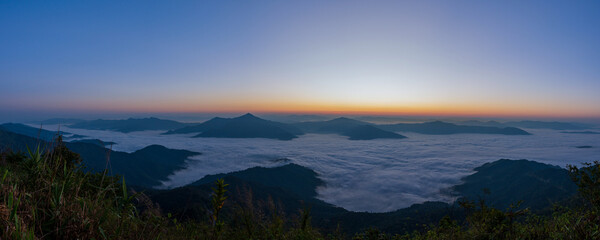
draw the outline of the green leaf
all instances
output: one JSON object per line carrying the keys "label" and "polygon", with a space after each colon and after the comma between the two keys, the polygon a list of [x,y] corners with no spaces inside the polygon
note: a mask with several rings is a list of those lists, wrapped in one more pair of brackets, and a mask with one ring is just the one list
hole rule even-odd
{"label": "green leaf", "polygon": [[128,197],[126,185],[124,177],[122,179],[122,187],[123,195],[124,199],[128,199]]}
{"label": "green leaf", "polygon": [[102,227],[99,226],[98,229],[102,236],[105,240],[108,239],[105,234],[104,229],[103,231]]}
{"label": "green leaf", "polygon": [[8,169],[6,169],[0,182],[0,184],[3,184],[8,174]]}

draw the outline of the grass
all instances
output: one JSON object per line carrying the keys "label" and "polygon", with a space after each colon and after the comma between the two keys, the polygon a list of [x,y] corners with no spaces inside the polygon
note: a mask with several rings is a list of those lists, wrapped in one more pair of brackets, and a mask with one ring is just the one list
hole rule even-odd
{"label": "grass", "polygon": [[166,221],[157,216],[145,215],[140,215],[134,202],[135,198],[140,196],[129,194],[124,180],[101,173],[89,173],[83,171],[78,155],[69,151],[62,143],[59,138],[55,145],[50,147],[45,152],[39,146],[25,154],[4,153],[0,169],[3,173],[1,181],[0,195],[2,198],[0,204],[0,220],[4,227],[0,239],[150,239],[160,236]]}
{"label": "grass", "polygon": [[569,166],[569,170],[581,193],[581,204],[571,208],[557,206],[551,216],[536,216],[515,205],[503,211],[489,207],[483,201],[475,202],[465,201],[461,204],[467,215],[465,222],[445,217],[437,224],[428,225],[425,231],[394,235],[388,234],[375,229],[369,229],[352,236],[346,236],[340,228],[328,234],[311,225],[311,208],[302,209],[297,219],[286,219],[272,203],[272,214],[264,215],[252,209],[252,204],[237,208],[232,216],[221,216],[222,209],[227,208],[227,184],[222,180],[216,181],[211,199],[211,205],[206,211],[210,213],[204,221],[200,220],[179,221],[168,213],[164,214],[145,194],[128,190],[125,179],[103,173],[90,173],[85,171],[77,154],[68,150],[59,136],[51,146],[37,146],[26,153],[2,152],[0,158],[0,239],[208,239],[212,240],[225,239],[352,239],[360,240],[375,239],[600,239],[600,219],[599,210],[600,182],[599,161],[581,168]]}
{"label": "grass", "polygon": [[[227,184],[220,180],[215,183],[211,213],[207,221],[192,221],[180,222],[169,214],[164,214],[146,195],[128,190],[125,179],[103,173],[91,173],[84,170],[78,155],[68,150],[59,137],[51,146],[37,147],[24,154],[5,151],[0,154],[0,224],[2,228],[0,239],[212,239],[247,239],[244,235],[236,234],[235,227],[225,223],[219,216],[227,198],[226,193]],[[284,225],[277,223],[265,225],[265,229],[253,226],[257,231],[251,235],[261,239],[273,236],[274,232],[283,232],[283,228],[273,227]],[[277,229],[276,231],[266,231],[266,228]],[[255,225],[254,219],[248,223]]]}

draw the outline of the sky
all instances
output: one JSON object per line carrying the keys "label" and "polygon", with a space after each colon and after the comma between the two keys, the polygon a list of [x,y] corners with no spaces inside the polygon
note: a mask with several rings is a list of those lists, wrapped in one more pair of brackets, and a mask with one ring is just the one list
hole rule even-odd
{"label": "sky", "polygon": [[87,113],[111,112],[132,113],[182,113],[223,112],[379,114],[397,115],[600,118],[600,2],[596,1],[0,1],[0,114],[22,114],[34,112]]}

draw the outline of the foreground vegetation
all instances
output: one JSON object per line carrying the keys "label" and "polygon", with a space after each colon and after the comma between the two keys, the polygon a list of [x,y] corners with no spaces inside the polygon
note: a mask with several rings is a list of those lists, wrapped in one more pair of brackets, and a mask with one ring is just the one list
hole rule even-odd
{"label": "foreground vegetation", "polygon": [[[299,210],[298,217],[285,217],[274,208],[267,214],[250,208],[228,205],[227,183],[222,180],[216,180],[205,220],[180,220],[164,212],[143,193],[128,190],[125,180],[102,173],[91,173],[86,171],[78,155],[68,150],[59,138],[52,146],[34,148],[25,153],[3,151],[0,157],[0,239],[600,239],[600,162],[595,162],[582,168],[567,166],[572,178],[579,188],[580,197],[567,206],[556,206],[551,214],[542,216],[531,213],[516,203],[507,209],[497,209],[488,207],[483,199],[458,201],[467,216],[458,218],[444,217],[439,223],[423,226],[425,230],[397,235],[391,235],[375,229],[368,229],[353,235],[345,234],[344,228],[326,232],[311,224],[311,211],[309,207]],[[230,215],[222,215],[223,208],[235,208]]]}

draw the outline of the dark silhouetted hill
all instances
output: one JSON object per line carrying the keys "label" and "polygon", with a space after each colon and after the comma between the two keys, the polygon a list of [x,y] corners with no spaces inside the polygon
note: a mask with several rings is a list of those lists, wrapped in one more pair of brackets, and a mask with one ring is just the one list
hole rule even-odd
{"label": "dark silhouetted hill", "polygon": [[[268,215],[279,214],[293,218],[297,217],[300,210],[311,207],[312,223],[322,229],[333,231],[339,226],[345,231],[352,234],[371,227],[376,227],[394,233],[410,232],[414,230],[421,230],[425,224],[437,222],[451,210],[448,204],[439,202],[429,202],[421,204],[416,204],[408,208],[386,213],[351,212],[324,202],[316,198],[316,188],[324,184],[313,170],[294,164],[289,164],[283,166],[271,168],[255,167],[227,174],[209,175],[189,185],[171,190],[151,190],[147,191],[151,198],[159,204],[164,211],[173,213],[178,217],[196,219],[204,218],[207,214],[206,210],[214,180],[221,178],[228,184],[228,201],[225,208],[225,215],[233,215],[238,206],[264,213]],[[278,212],[274,214],[273,207]]]}
{"label": "dark silhouetted hill", "polygon": [[195,133],[199,133],[212,129],[220,128],[224,126],[232,120],[232,119],[216,117],[205,122],[188,126],[181,128],[170,130],[162,134],[180,134]]}
{"label": "dark silhouetted hill", "polygon": [[424,134],[442,135],[453,134],[466,133],[489,134],[518,135],[529,135],[531,134],[519,128],[509,127],[500,128],[498,127],[470,126],[458,125],[440,121],[433,121],[435,122],[417,123],[402,123],[394,124],[378,125],[381,129],[396,132],[414,132]]}
{"label": "dark silhouetted hill", "polygon": [[[104,170],[108,164],[109,173],[124,176],[129,185],[136,185],[148,187],[153,187],[160,184],[160,182],[167,180],[167,177],[175,171],[180,170],[185,168],[185,160],[192,156],[200,154],[198,153],[185,150],[177,150],[171,149],[158,145],[152,145],[131,153],[112,151],[98,145],[89,143],[76,142],[74,143],[67,143],[66,146],[74,152],[79,153],[84,163],[92,172],[99,172]],[[110,161],[107,165],[107,156],[110,156]]]}
{"label": "dark silhouetted hill", "polygon": [[181,128],[188,125],[188,124],[170,120],[166,120],[155,118],[144,118],[140,119],[130,118],[125,120],[103,120],[101,119],[76,123],[68,126],[68,127],[73,128],[93,130],[105,130],[121,132],[126,133],[137,131],[154,130],[170,130],[174,129]]}
{"label": "dark silhouetted hill", "polygon": [[425,203],[414,204],[407,208],[399,209],[395,211],[382,213],[358,212],[348,211],[329,216],[323,220],[324,224],[329,224],[329,228],[336,227],[331,225],[331,223],[339,223],[342,229],[352,234],[366,230],[371,227],[375,227],[384,232],[389,232],[395,234],[409,233],[415,231],[421,231],[425,229],[428,224],[439,222],[444,216],[449,215],[459,218],[462,213],[460,209],[451,207],[448,203],[440,202],[423,202]]}
{"label": "dark silhouetted hill", "polygon": [[462,125],[477,126],[500,127],[515,127],[519,128],[540,129],[565,130],[579,130],[588,129],[593,127],[593,125],[581,123],[563,122],[559,122],[555,121],[553,122],[524,120],[526,121],[511,121],[503,123],[495,121],[487,121],[470,120],[458,122]]}
{"label": "dark silhouetted hill", "polygon": [[42,140],[21,134],[16,133],[2,129],[0,129],[0,151],[11,150],[17,152],[27,152],[28,147],[32,150],[36,149],[38,145],[44,150],[47,146],[47,142]]}
{"label": "dark silhouetted hill", "polygon": [[538,129],[542,129],[565,130],[576,130],[587,129],[593,127],[589,125],[580,123],[560,122],[556,122],[534,121],[512,121],[504,123],[505,125],[509,126],[523,128]]}
{"label": "dark silhouetted hill", "polygon": [[[23,124],[17,123],[6,123],[0,125],[0,129],[11,132],[20,134],[34,138],[38,138],[44,141],[52,141],[59,133],[58,131],[50,131],[39,128],[31,127]],[[69,134],[61,131],[60,134],[62,135]]]}
{"label": "dark silhouetted hill", "polygon": [[[100,172],[108,167],[110,174],[124,176],[128,184],[146,187],[152,187],[157,185],[166,180],[170,174],[185,167],[185,160],[192,156],[201,154],[185,150],[179,150],[169,149],[159,145],[152,145],[131,153],[112,151],[96,143],[78,142],[66,142],[65,145],[72,151],[79,154],[88,170],[94,172]],[[18,151],[27,152],[27,146],[34,150],[38,144],[42,150],[51,147],[51,143],[23,135],[2,130],[0,130],[0,150],[10,149],[14,151]],[[109,155],[110,162],[106,163]]]}
{"label": "dark silhouetted hill", "polygon": [[243,180],[260,184],[270,187],[279,187],[296,194],[298,197],[308,199],[316,197],[316,188],[323,185],[325,183],[317,177],[317,173],[308,168],[293,163],[274,168],[256,167],[251,168],[241,171],[233,172],[225,174],[208,175],[190,185],[212,184],[218,179],[227,176],[235,177]]}
{"label": "dark silhouetted hill", "polygon": [[383,139],[398,139],[407,138],[404,136],[396,133],[383,130],[371,125],[361,125],[363,126],[358,126],[351,129],[343,134],[344,136],[348,136],[350,140],[362,140]]}
{"label": "dark silhouetted hill", "polygon": [[[296,134],[301,134],[301,131],[294,127],[286,124],[265,120],[264,120],[249,113],[239,117],[225,120],[226,119],[220,119],[211,123],[211,125],[216,126],[205,130],[201,133],[193,137],[205,137],[228,138],[264,138],[284,140],[290,140],[297,137]],[[220,121],[224,123],[217,123]]]}
{"label": "dark silhouetted hill", "polygon": [[[550,207],[555,203],[567,200],[577,193],[577,186],[571,181],[567,170],[559,167],[527,160],[511,160],[503,159],[494,162],[488,163],[474,169],[477,172],[464,178],[463,183],[452,188],[458,196],[462,196],[472,200],[477,200],[482,196],[488,205],[501,209],[506,209],[510,204],[514,204],[521,200],[523,201],[522,206],[530,208],[534,210],[539,210]],[[483,189],[488,189],[490,194],[484,194]]]}

